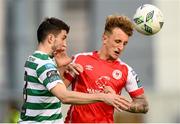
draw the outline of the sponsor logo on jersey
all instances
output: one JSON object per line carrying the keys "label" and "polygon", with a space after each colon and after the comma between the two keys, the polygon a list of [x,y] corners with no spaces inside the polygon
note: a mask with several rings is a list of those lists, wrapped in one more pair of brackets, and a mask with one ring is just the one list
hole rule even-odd
{"label": "sponsor logo on jersey", "polygon": [[113,78],[116,78],[114,79],[119,80],[122,76],[122,72],[119,70],[114,70],[112,73]]}
{"label": "sponsor logo on jersey", "polygon": [[136,80],[138,87],[138,88],[142,87],[142,83],[141,83],[139,78],[136,74]]}
{"label": "sponsor logo on jersey", "polygon": [[99,89],[103,89],[104,87],[104,85],[105,87],[108,82],[109,80],[110,82],[110,77],[106,76],[102,76],[100,77],[95,81],[97,86],[98,86]]}
{"label": "sponsor logo on jersey", "polygon": [[45,65],[46,69],[55,68],[53,64],[48,63],[48,64]]}
{"label": "sponsor logo on jersey", "polygon": [[93,66],[91,65],[85,65],[85,69],[87,70],[91,70],[89,71],[93,70]]}
{"label": "sponsor logo on jersey", "polygon": [[87,88],[87,92],[90,94],[99,93],[103,91],[100,90],[93,89],[91,88]]}
{"label": "sponsor logo on jersey", "polygon": [[137,74],[133,69],[131,72],[133,76],[134,76],[137,83],[138,88],[142,87],[142,84]]}
{"label": "sponsor logo on jersey", "polygon": [[35,57],[34,59],[31,55],[28,59],[28,61],[33,62],[35,61]]}
{"label": "sponsor logo on jersey", "polygon": [[59,80],[59,73],[58,75],[57,70],[51,70],[50,72],[49,70],[46,74],[50,82],[52,82],[56,80]]}
{"label": "sponsor logo on jersey", "polygon": [[108,76],[100,76],[95,82],[97,87],[95,88],[97,89],[91,88],[87,88],[87,92],[90,93],[97,93],[104,92],[104,87],[107,86],[108,82],[110,81],[110,77]]}

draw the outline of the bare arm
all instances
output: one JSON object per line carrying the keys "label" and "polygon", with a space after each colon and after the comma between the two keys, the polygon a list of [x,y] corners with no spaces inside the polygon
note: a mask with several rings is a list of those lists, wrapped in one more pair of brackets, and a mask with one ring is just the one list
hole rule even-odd
{"label": "bare arm", "polygon": [[[132,101],[130,107],[127,109],[121,108],[121,105],[118,106],[123,110],[126,111],[133,113],[147,113],[148,111],[148,103],[144,94],[142,95],[140,95],[136,97],[132,98]],[[105,86],[104,89],[105,92],[108,93],[115,94],[115,91],[109,86]]]}
{"label": "bare arm", "polygon": [[[67,104],[85,104],[97,102],[102,102],[102,101],[110,105],[114,106],[117,110],[121,111],[119,108],[119,106],[120,104],[123,109],[128,109],[130,104],[125,98],[115,94],[103,94],[105,93],[90,94],[78,92],[72,91],[68,91],[64,83],[60,83],[55,86],[55,87],[51,89],[51,92],[59,99],[64,103]],[[62,67],[68,65],[71,60],[67,55],[67,53],[66,52],[62,52],[57,50],[57,51],[54,52],[54,56],[57,64],[60,69]],[[80,74],[78,73],[83,71],[83,69],[80,65],[76,64],[70,64],[69,68],[70,70],[71,68],[76,75]],[[60,73],[62,73],[61,70]],[[68,82],[64,82],[66,83]],[[65,84],[67,85],[69,84]],[[72,68],[71,67],[72,65]]]}
{"label": "bare arm", "polygon": [[146,99],[145,95],[142,95],[132,98],[133,101],[132,101],[130,106],[128,110],[125,110],[132,113],[147,113],[149,108],[148,107],[148,103]]}
{"label": "bare arm", "polygon": [[104,102],[115,107],[116,109],[121,110],[117,107],[120,105],[124,108],[122,109],[128,109],[128,108],[130,104],[131,103],[127,101],[127,100],[120,96],[115,94],[108,94],[100,93],[94,94],[80,93],[82,92],[69,91],[67,90],[65,85],[62,83],[60,83],[55,86],[55,87],[51,89],[51,92],[59,99],[64,103],[67,104],[85,104],[97,102]]}

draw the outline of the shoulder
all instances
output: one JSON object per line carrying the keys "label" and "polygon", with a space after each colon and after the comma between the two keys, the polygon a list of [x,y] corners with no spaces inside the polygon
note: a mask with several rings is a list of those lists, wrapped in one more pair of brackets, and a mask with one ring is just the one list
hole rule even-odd
{"label": "shoulder", "polygon": [[93,54],[93,52],[83,52],[81,53],[75,54],[74,57],[83,56],[92,56]]}
{"label": "shoulder", "polygon": [[93,52],[84,52],[80,53],[73,55],[73,60],[81,59],[84,58],[93,56]]}
{"label": "shoulder", "polygon": [[35,52],[27,58],[26,65],[28,63],[32,64],[32,62],[35,66],[36,64],[36,70],[44,70],[52,68],[56,68],[55,61],[54,63],[52,59],[48,57],[48,55],[37,53]]}
{"label": "shoulder", "polygon": [[117,60],[118,64],[119,64],[125,69],[127,69],[129,71],[133,70],[133,68],[131,66],[124,62],[120,59]]}

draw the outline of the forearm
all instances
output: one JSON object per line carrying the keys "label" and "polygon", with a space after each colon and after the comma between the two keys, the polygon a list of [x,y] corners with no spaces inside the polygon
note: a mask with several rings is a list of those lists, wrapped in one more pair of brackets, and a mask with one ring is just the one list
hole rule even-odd
{"label": "forearm", "polygon": [[133,101],[130,106],[128,110],[125,110],[132,113],[147,113],[149,108],[148,109],[148,104],[147,100],[143,97],[141,98],[137,98],[134,100]]}
{"label": "forearm", "polygon": [[61,101],[65,104],[87,104],[96,102],[100,101],[99,102],[103,101],[104,96],[102,95],[105,95],[101,93],[95,94],[88,94],[79,92],[71,91],[66,91],[66,92],[63,97],[61,95]]}
{"label": "forearm", "polygon": [[78,92],[72,91],[67,90],[65,85],[63,84],[60,84],[56,85],[53,89],[52,87],[51,92],[59,99],[60,99],[62,103],[68,104],[72,103],[70,104],[84,104],[93,103],[98,101],[102,101],[106,98],[105,95],[107,95],[102,93],[94,94],[90,94]]}
{"label": "forearm", "polygon": [[146,104],[136,103],[132,103],[128,110],[125,110],[132,113],[147,113],[148,111],[148,105]]}
{"label": "forearm", "polygon": [[104,103],[114,106],[117,110],[121,109],[119,107],[120,104],[122,109],[127,109],[130,104],[130,102],[125,99],[121,96],[114,94],[106,93],[108,94],[101,93],[97,93],[91,94],[79,92],[72,91],[68,91],[65,86],[64,83],[58,83],[56,86],[51,89],[51,93],[55,95],[62,103],[69,104],[87,104],[97,102],[106,102]]}

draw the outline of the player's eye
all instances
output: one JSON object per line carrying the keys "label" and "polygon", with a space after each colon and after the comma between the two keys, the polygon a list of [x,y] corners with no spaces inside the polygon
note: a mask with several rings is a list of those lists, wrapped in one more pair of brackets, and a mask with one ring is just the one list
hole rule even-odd
{"label": "player's eye", "polygon": [[121,43],[123,41],[119,40],[115,40],[115,43]]}
{"label": "player's eye", "polygon": [[125,47],[128,43],[129,42],[124,42],[123,44]]}
{"label": "player's eye", "polygon": [[62,40],[64,40],[68,37],[64,35],[62,38]]}

